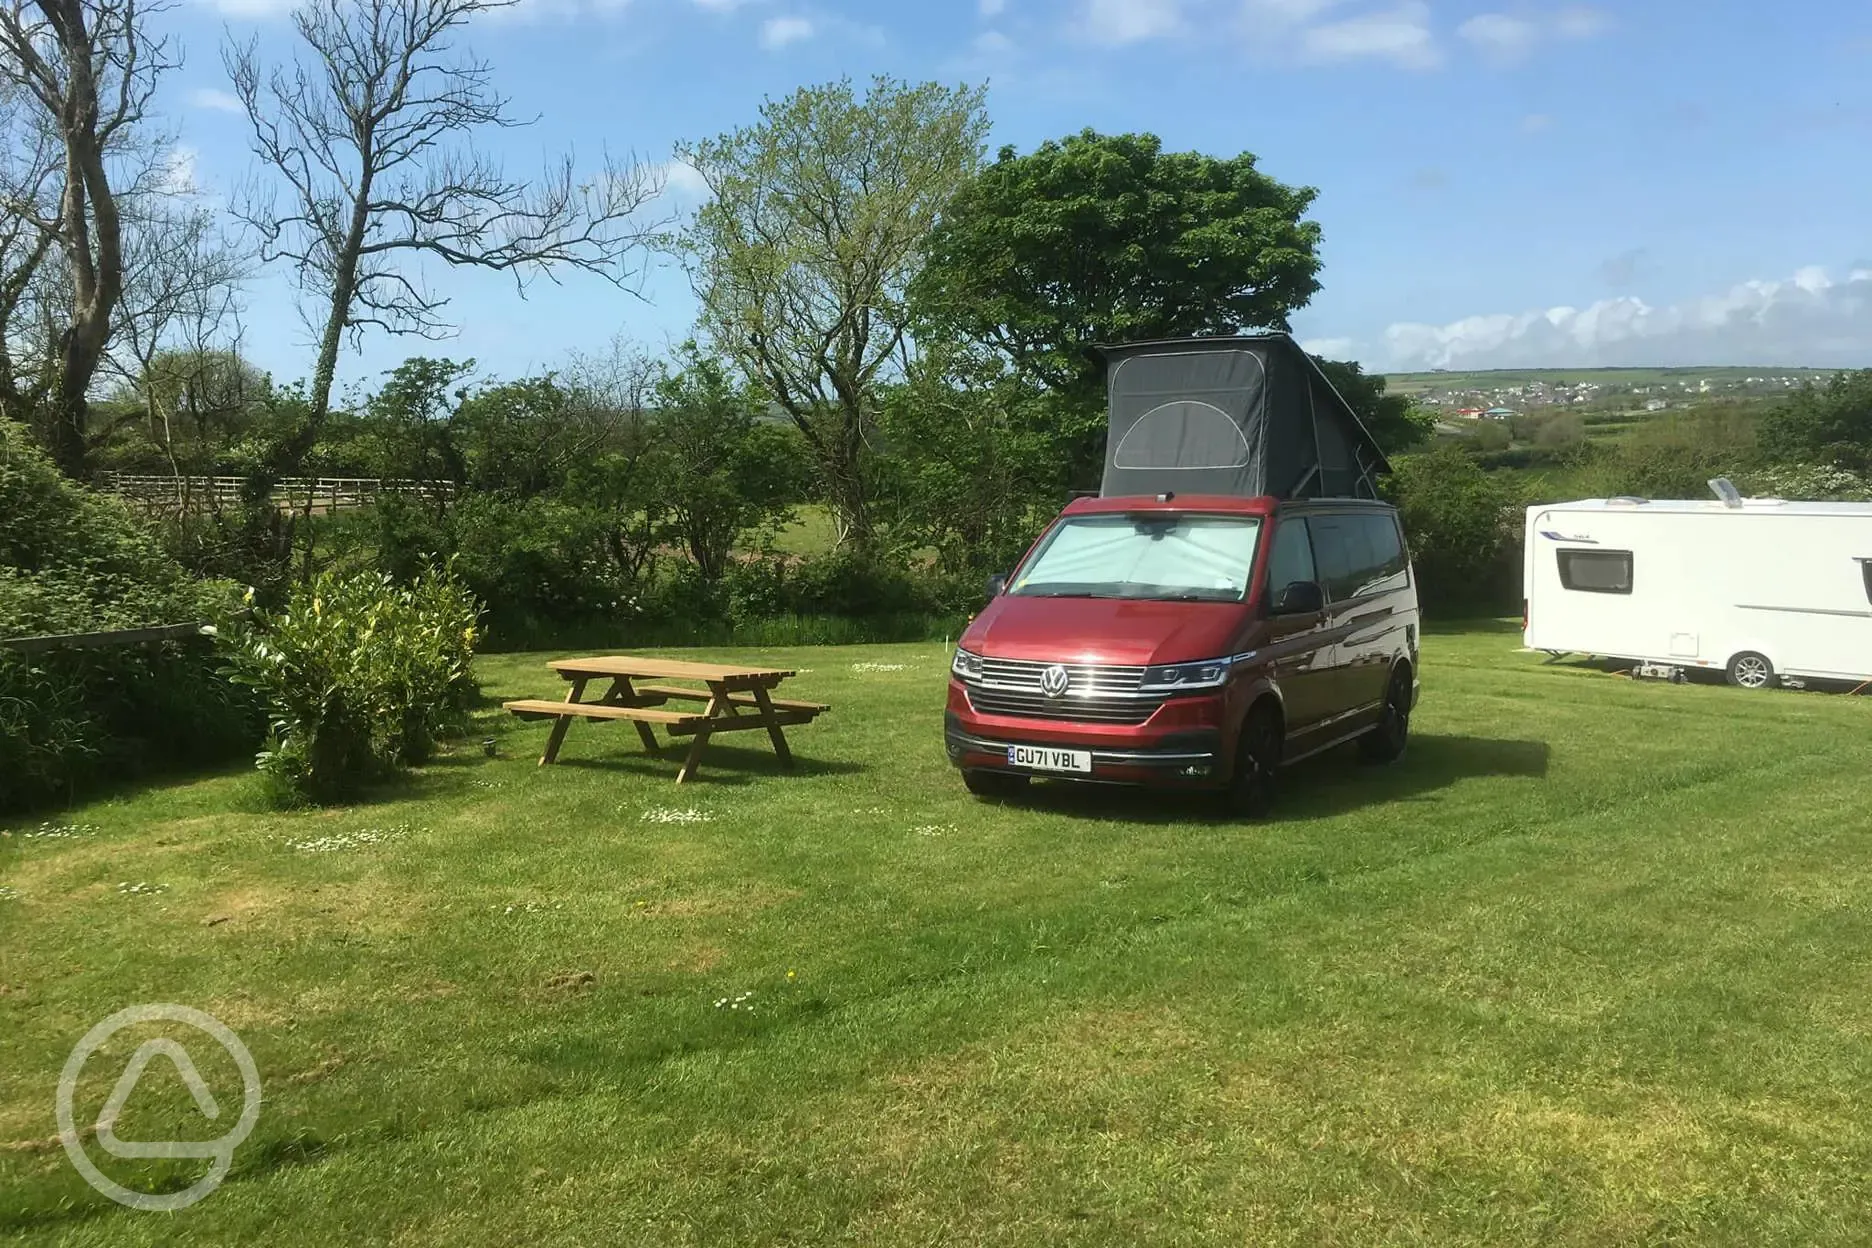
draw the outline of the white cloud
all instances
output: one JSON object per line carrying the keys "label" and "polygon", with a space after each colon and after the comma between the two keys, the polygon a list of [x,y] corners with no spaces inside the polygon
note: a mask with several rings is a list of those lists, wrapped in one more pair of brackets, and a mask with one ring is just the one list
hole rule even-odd
{"label": "white cloud", "polygon": [[1515,14],[1484,13],[1471,18],[1457,27],[1458,36],[1473,46],[1486,62],[1504,67],[1523,62],[1544,42],[1552,40],[1582,40],[1597,36],[1610,26],[1609,19],[1598,10],[1584,7],[1570,7],[1549,15],[1533,11],[1522,11]]}
{"label": "white cloud", "polygon": [[548,20],[573,21],[586,18],[606,18],[615,17],[629,7],[631,0],[517,0],[514,4],[486,10],[482,17],[491,23],[513,23],[522,24]]}
{"label": "white cloud", "polygon": [[1598,10],[1584,7],[1577,7],[1563,10],[1556,16],[1554,24],[1556,32],[1563,38],[1582,39],[1594,37],[1608,29],[1611,23],[1609,17]]}
{"label": "white cloud", "polygon": [[702,173],[693,166],[681,160],[672,159],[657,166],[655,172],[663,183],[663,198],[680,202],[693,203],[708,199],[712,192]]}
{"label": "white cloud", "polygon": [[1326,337],[1301,340],[1299,346],[1311,354],[1334,360],[1341,360],[1351,358],[1355,352],[1356,344],[1353,339],[1345,337]]}
{"label": "white cloud", "polygon": [[723,13],[728,13],[756,0],[690,0],[695,6],[712,12]]}
{"label": "white cloud", "polygon": [[1583,309],[1565,306],[1542,311],[1470,317],[1441,326],[1411,323],[1394,324],[1385,331],[1384,368],[1395,371],[1437,368],[1747,365],[1862,367],[1872,365],[1872,268],[1854,268],[1843,281],[1834,281],[1823,267],[1808,267],[1783,280],[1744,282],[1723,293],[1657,308],[1634,296],[1603,300]]}
{"label": "white cloud", "polygon": [[1181,0],[1086,0],[1080,20],[1083,33],[1094,42],[1115,46],[1175,35],[1184,29]]}
{"label": "white cloud", "polygon": [[993,19],[1001,15],[1006,7],[1006,0],[978,0],[978,12],[983,19]]}
{"label": "white cloud", "polygon": [[1371,60],[1385,61],[1406,69],[1432,69],[1441,64],[1443,58],[1430,25],[1430,9],[1422,0],[1406,0],[1395,7],[1305,28],[1299,36],[1303,58],[1316,62]]}
{"label": "white cloud", "polygon": [[998,30],[990,29],[978,33],[974,38],[971,45],[973,52],[982,57],[987,58],[1006,56],[1014,50],[1014,43],[1008,36]]}
{"label": "white cloud", "polygon": [[1485,13],[1463,22],[1457,29],[1457,34],[1478,49],[1485,58],[1503,64],[1510,64],[1525,58],[1539,42],[1541,31],[1536,22],[1528,18],[1495,13]]}
{"label": "white cloud", "polygon": [[230,92],[217,88],[204,88],[192,88],[187,95],[188,103],[196,108],[234,113],[240,113],[244,110],[239,98]]}
{"label": "white cloud", "polygon": [[791,44],[809,39],[815,34],[815,25],[810,19],[796,16],[770,18],[763,23],[760,31],[759,40],[762,47],[770,51],[777,51]]}
{"label": "white cloud", "polygon": [[198,153],[195,148],[179,144],[170,148],[164,155],[157,183],[158,189],[167,195],[193,195],[201,192],[196,177]]}
{"label": "white cloud", "polygon": [[1242,16],[1249,24],[1282,27],[1289,27],[1306,24],[1342,2],[1339,0],[1242,0]]}
{"label": "white cloud", "polygon": [[299,0],[206,0],[210,7],[224,16],[251,19],[266,19],[280,17],[290,12]]}

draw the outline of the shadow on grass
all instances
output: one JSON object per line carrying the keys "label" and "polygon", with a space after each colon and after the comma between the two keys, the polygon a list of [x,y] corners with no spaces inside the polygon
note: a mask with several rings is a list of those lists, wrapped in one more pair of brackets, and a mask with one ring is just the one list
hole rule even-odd
{"label": "shadow on grass", "polygon": [[[845,775],[869,772],[869,766],[849,760],[832,760],[804,757],[795,749],[792,768],[785,766],[770,750],[719,745],[711,742],[702,756],[698,775],[683,787],[698,783],[744,784],[775,777]],[[639,745],[600,757],[568,758],[562,754],[552,766],[660,778],[672,784],[689,747],[686,742],[662,746],[656,753],[645,753]]]}
{"label": "shadow on grass", "polygon": [[[1551,748],[1544,742],[1435,734],[1413,734],[1406,757],[1392,765],[1365,765],[1349,743],[1283,771],[1271,822],[1319,818],[1386,803],[1416,801],[1465,779],[1496,776],[1540,779],[1546,776]],[[1188,791],[1171,793],[1141,787],[1040,783],[1014,802],[1029,808],[1076,817],[1156,824],[1199,822],[1232,823],[1240,821],[1225,812],[1217,794]]]}

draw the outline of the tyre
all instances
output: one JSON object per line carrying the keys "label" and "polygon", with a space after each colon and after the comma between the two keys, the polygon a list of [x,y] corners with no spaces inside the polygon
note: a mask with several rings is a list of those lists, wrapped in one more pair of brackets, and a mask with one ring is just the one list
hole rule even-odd
{"label": "tyre", "polygon": [[1775,688],[1778,682],[1773,666],[1766,656],[1756,652],[1741,652],[1730,660],[1726,669],[1726,678],[1731,685],[1751,690]]}
{"label": "tyre", "polygon": [[1005,799],[1015,797],[1025,792],[1029,785],[1030,777],[1024,774],[978,769],[964,769],[962,773],[963,782],[970,793],[980,798]]}
{"label": "tyre", "polygon": [[1359,752],[1365,761],[1377,764],[1391,763],[1402,757],[1407,749],[1412,697],[1412,679],[1410,669],[1401,665],[1395,669],[1387,690],[1380,720],[1374,728],[1359,738]]}
{"label": "tyre", "polygon": [[1245,721],[1238,737],[1235,765],[1226,794],[1226,807],[1231,814],[1241,818],[1254,819],[1264,817],[1272,808],[1283,745],[1283,730],[1279,715],[1270,705],[1253,708]]}

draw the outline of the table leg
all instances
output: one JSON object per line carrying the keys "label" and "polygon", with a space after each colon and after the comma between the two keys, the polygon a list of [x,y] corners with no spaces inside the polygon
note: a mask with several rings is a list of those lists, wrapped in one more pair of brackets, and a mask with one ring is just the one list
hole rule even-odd
{"label": "table leg", "polygon": [[[569,727],[572,716],[562,715],[557,718],[551,731],[539,765],[544,766],[554,762]],[[590,678],[584,677],[575,677],[571,683],[565,702],[570,703],[578,703]]]}
{"label": "table leg", "polygon": [[[612,699],[626,705],[636,705],[638,701],[629,676],[621,676],[614,679],[611,695]],[[642,744],[647,752],[657,753],[660,748],[651,726],[641,721],[633,721]]]}
{"label": "table leg", "polygon": [[789,768],[793,767],[793,760],[780,725],[775,718],[775,711],[770,700],[768,690],[764,687],[755,687],[751,692],[762,717],[766,722],[768,734],[776,755],[783,765]]}
{"label": "table leg", "polygon": [[[700,760],[709,738],[710,730],[706,725],[697,729],[686,757],[677,777],[678,784],[694,779],[699,769]],[[709,686],[712,696],[705,713],[708,720],[733,713],[733,707],[725,687],[710,681]]]}

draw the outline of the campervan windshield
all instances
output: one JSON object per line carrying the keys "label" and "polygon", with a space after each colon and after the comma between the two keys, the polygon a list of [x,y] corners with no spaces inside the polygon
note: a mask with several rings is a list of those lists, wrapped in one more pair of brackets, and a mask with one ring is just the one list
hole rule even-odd
{"label": "campervan windshield", "polygon": [[1261,525],[1256,518],[1154,514],[1069,517],[1058,524],[1024,567],[1008,592],[1017,596],[1162,599],[1240,602],[1245,598]]}

